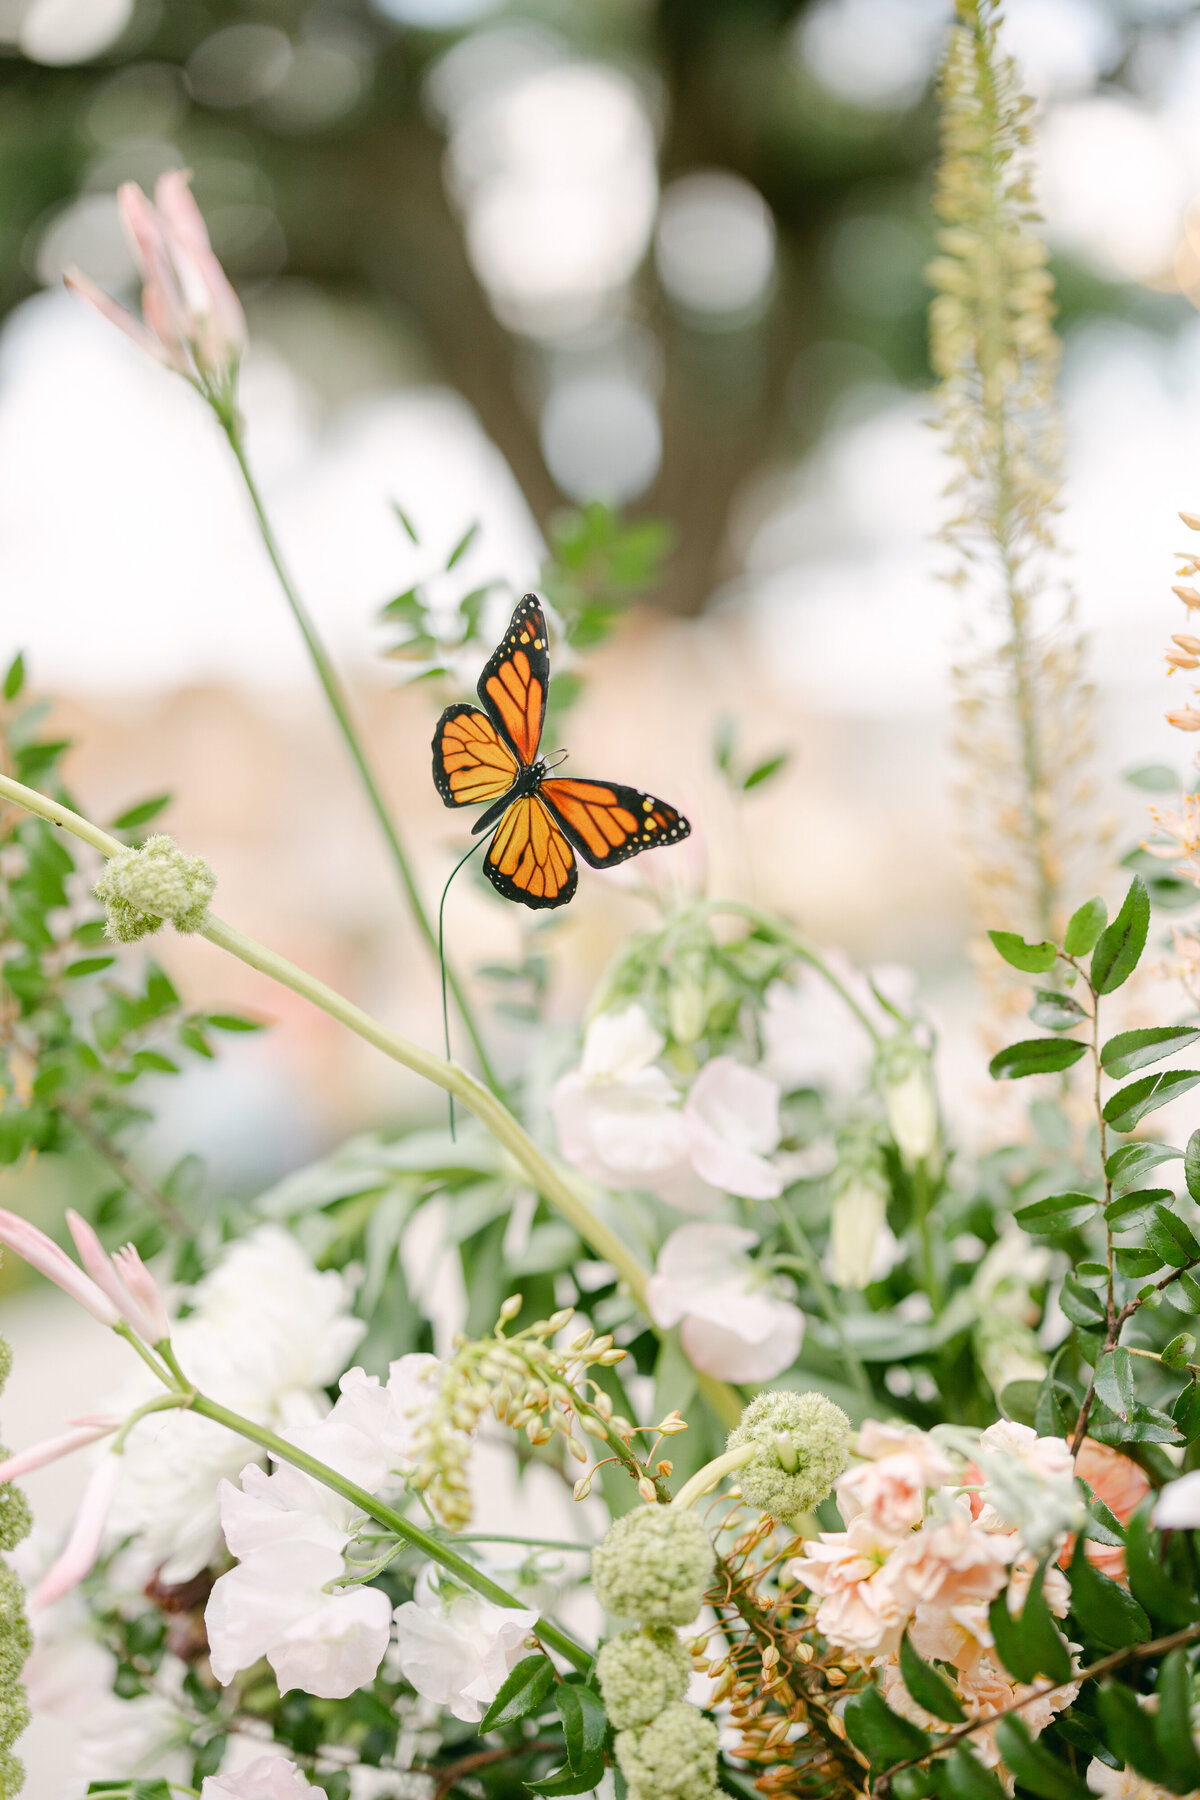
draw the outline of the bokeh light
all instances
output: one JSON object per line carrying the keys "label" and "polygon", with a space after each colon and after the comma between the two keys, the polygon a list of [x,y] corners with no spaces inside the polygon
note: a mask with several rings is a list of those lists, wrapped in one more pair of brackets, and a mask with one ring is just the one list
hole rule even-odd
{"label": "bokeh light", "polygon": [[720,171],[701,171],[684,176],[671,183],[663,193],[655,237],[655,258],[660,281],[674,303],[703,323],[719,327],[743,322],[755,314],[766,299],[774,268],[776,234],[772,212],[756,189],[741,177]]}

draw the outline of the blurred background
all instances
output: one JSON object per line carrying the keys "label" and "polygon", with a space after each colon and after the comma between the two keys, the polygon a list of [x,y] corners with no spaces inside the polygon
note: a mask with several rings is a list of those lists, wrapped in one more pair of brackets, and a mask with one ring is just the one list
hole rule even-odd
{"label": "blurred background", "polygon": [[[430,899],[467,839],[433,792],[427,744],[445,694],[392,659],[379,608],[420,580],[448,600],[495,579],[485,617],[494,631],[539,572],[562,511],[599,500],[630,522],[664,520],[673,546],[657,577],[594,656],[568,732],[574,770],[636,782],[676,801],[696,825],[687,847],[630,866],[777,908],[859,960],[910,963],[952,1049],[942,1071],[966,1106],[985,1087],[954,806],[950,674],[963,625],[937,538],[949,470],[934,430],[924,322],[936,129],[933,84],[951,7],[929,0],[0,0],[0,663],[21,648],[59,736],[75,739],[66,774],[85,812],[107,820],[150,793],[176,796],[162,823],[219,871],[218,910],[427,1043],[440,1036],[437,987],[274,581],[224,441],[205,405],[62,290],[72,264],[130,302],[137,286],[117,219],[116,187],[184,165],[251,320],[242,392],[251,458],[296,581],[345,675]],[[1062,524],[1096,691],[1098,808],[1120,844],[1143,833],[1145,798],[1118,781],[1130,764],[1182,759],[1166,727],[1161,650],[1179,619],[1169,589],[1179,510],[1200,505],[1200,9],[1167,0],[1011,0],[1006,37],[1040,106],[1036,152],[1065,342],[1066,504]],[[162,1113],[142,1151],[152,1170],[197,1150],[221,1186],[249,1194],[347,1133],[430,1109],[408,1078],[203,943],[173,938],[160,949],[191,1005],[238,1004],[277,1024],[162,1087]],[[449,946],[482,1000],[503,997],[478,967],[545,953],[556,976],[550,1015],[566,1034],[616,942],[652,918],[634,880],[585,873],[570,909],[540,920],[463,878],[449,903]],[[4,1303],[18,1364],[5,1404],[5,1437],[23,1445],[78,1399],[79,1324],[39,1293]],[[2,1197],[59,1216],[74,1174],[61,1160]],[[492,1018],[502,1062],[554,1054],[515,1019]],[[42,1524],[65,1521],[75,1490],[50,1472],[29,1484]],[[787,753],[777,775],[746,792],[727,776]],[[1098,833],[1093,887],[1124,886]],[[34,1771],[55,1766],[47,1733],[32,1742]],[[446,558],[474,522],[480,527],[450,577]],[[97,1396],[116,1375],[93,1361]]]}

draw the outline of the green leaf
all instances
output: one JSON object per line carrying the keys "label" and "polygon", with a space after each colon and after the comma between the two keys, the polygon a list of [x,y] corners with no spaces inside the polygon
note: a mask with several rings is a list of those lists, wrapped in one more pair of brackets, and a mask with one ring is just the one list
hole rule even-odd
{"label": "green leaf", "polygon": [[932,1765],[937,1782],[940,1800],[1006,1800],[1005,1790],[994,1773],[981,1764],[966,1744],[962,1742],[950,1754]]}
{"label": "green leaf", "polygon": [[1127,1348],[1119,1345],[1105,1354],[1096,1369],[1095,1391],[1102,1403],[1123,1419],[1129,1420],[1135,1401],[1135,1390],[1132,1358]]}
{"label": "green leaf", "polygon": [[1200,1038],[1200,1028],[1176,1027],[1161,1027],[1123,1032],[1108,1040],[1101,1049],[1100,1060],[1105,1072],[1117,1079],[1121,1079],[1130,1074],[1186,1047]]}
{"label": "green leaf", "polygon": [[113,954],[79,959],[66,965],[63,971],[64,977],[68,979],[81,979],[109,968],[117,960]]}
{"label": "green leaf", "polygon": [[1124,772],[1121,778],[1128,784],[1144,791],[1163,793],[1179,793],[1181,783],[1178,774],[1168,765],[1161,763],[1148,763]]}
{"label": "green leaf", "polygon": [[546,1796],[570,1795],[593,1792],[604,1776],[605,1765],[602,1757],[597,1756],[577,1772],[566,1765],[541,1781],[525,1783],[530,1792]]}
{"label": "green leaf", "polygon": [[1192,1198],[1200,1202],[1200,1129],[1191,1134],[1184,1153],[1184,1169],[1185,1183]]}
{"label": "green leaf", "polygon": [[1103,1108],[1104,1121],[1120,1132],[1130,1132],[1144,1116],[1175,1099],[1200,1083],[1200,1071],[1178,1070],[1142,1078],[1125,1086],[1112,1095]]}
{"label": "green leaf", "polygon": [[1181,1390],[1172,1407],[1172,1417],[1185,1441],[1191,1443],[1200,1437],[1200,1386],[1194,1377]]}
{"label": "green leaf", "polygon": [[3,684],[3,696],[6,701],[11,701],[18,696],[24,684],[25,672],[23,653],[19,652],[8,667]]}
{"label": "green leaf", "polygon": [[1107,907],[1103,897],[1095,896],[1087,901],[1074,912],[1064,933],[1063,948],[1068,955],[1081,957],[1089,953],[1094,947],[1104,929],[1107,919]]}
{"label": "green leaf", "polygon": [[1106,1318],[1104,1303],[1093,1292],[1076,1281],[1072,1276],[1068,1276],[1064,1282],[1060,1298],[1062,1309],[1071,1322],[1086,1329],[1092,1329]]}
{"label": "green leaf", "polygon": [[1162,1761],[1156,1745],[1154,1720],[1150,1714],[1139,1706],[1136,1694],[1128,1687],[1116,1682],[1106,1682],[1097,1689],[1095,1696],[1096,1709],[1103,1724],[1106,1742],[1113,1753],[1125,1763],[1145,1774],[1161,1775]]}
{"label": "green leaf", "polygon": [[1082,1224],[1093,1215],[1098,1204],[1095,1198],[1080,1193],[1069,1193],[1048,1197],[1017,1209],[1013,1216],[1025,1230],[1035,1233],[1056,1233],[1068,1231]]}
{"label": "green leaf", "polygon": [[1182,1153],[1175,1147],[1160,1141],[1146,1139],[1123,1145],[1109,1155],[1105,1164],[1106,1173],[1114,1187],[1122,1191],[1136,1185],[1154,1168],[1163,1162],[1179,1158]]}
{"label": "green leaf", "polygon": [[114,831],[130,831],[152,820],[170,803],[172,797],[168,792],[154,797],[133,806],[113,820],[110,828]]}
{"label": "green leaf", "polygon": [[1157,1204],[1168,1204],[1175,1198],[1171,1189],[1156,1188],[1133,1190],[1110,1202],[1105,1209],[1105,1218],[1111,1229],[1119,1233],[1130,1230],[1141,1224]]}
{"label": "green leaf", "polygon": [[1014,1714],[999,1719],[996,1728],[996,1742],[1004,1761],[1022,1786],[1041,1800],[1094,1800],[1091,1790],[1043,1744],[1033,1739],[1023,1721]]}
{"label": "green leaf", "polygon": [[559,1684],[555,1692],[556,1705],[562,1720],[568,1763],[572,1771],[577,1773],[596,1758],[605,1741],[608,1723],[603,1703],[594,1689],[570,1681]]}
{"label": "green leaf", "polygon": [[1164,1206],[1159,1205],[1154,1208],[1146,1227],[1147,1244],[1161,1257],[1162,1263],[1175,1267],[1182,1267],[1200,1258],[1200,1244],[1185,1222]]}
{"label": "green leaf", "polygon": [[996,1597],[989,1610],[989,1619],[999,1656],[1010,1673],[1020,1681],[1031,1682],[1040,1674],[1052,1680],[1067,1680],[1071,1669],[1070,1653],[1044,1597],[1043,1587],[1047,1563],[1045,1559],[1039,1566],[1024,1598],[1020,1613],[1014,1614],[1009,1610],[1007,1590]]}
{"label": "green leaf", "polygon": [[1057,956],[1056,946],[1048,940],[1033,944],[1027,943],[1019,934],[1005,931],[989,930],[988,935],[999,954],[1012,966],[1025,973],[1045,973],[1053,967]]}
{"label": "green leaf", "polygon": [[465,555],[472,545],[480,530],[480,521],[474,521],[468,527],[452,550],[445,565],[446,572],[451,571]]}
{"label": "green leaf", "polygon": [[1072,1614],[1087,1636],[1104,1650],[1116,1650],[1151,1638],[1151,1627],[1145,1612],[1131,1593],[1095,1568],[1086,1555],[1083,1538],[1077,1538],[1069,1569]]}
{"label": "green leaf", "polygon": [[206,1024],[212,1028],[228,1032],[254,1032],[264,1029],[263,1022],[242,1015],[221,1013],[206,1015]]}
{"label": "green leaf", "polygon": [[872,1686],[863,1689],[847,1703],[843,1716],[849,1738],[854,1745],[866,1755],[873,1770],[882,1770],[896,1763],[927,1754],[934,1742],[928,1734],[890,1709],[877,1688]]}
{"label": "green leaf", "polygon": [[757,765],[746,775],[741,784],[744,792],[748,792],[766,783],[785,768],[791,759],[791,751],[782,751],[767,758]]}
{"label": "green leaf", "polygon": [[1151,1617],[1162,1625],[1174,1629],[1194,1623],[1198,1614],[1194,1583],[1184,1547],[1176,1542],[1168,1553],[1161,1533],[1154,1530],[1151,1521],[1158,1494],[1151,1492],[1145,1496],[1129,1520],[1126,1530],[1126,1565],[1130,1592]]}
{"label": "green leaf", "polygon": [[393,512],[407,535],[414,546],[419,546],[420,541],[417,532],[408,515],[394,499],[391,503]]}
{"label": "green leaf", "polygon": [[1057,1038],[1038,1038],[1019,1042],[1009,1046],[994,1056],[989,1064],[989,1073],[994,1080],[1016,1079],[1031,1075],[1060,1071],[1069,1068],[1085,1054],[1087,1047],[1085,1043]]}
{"label": "green leaf", "polygon": [[[1156,1747],[1160,1757],[1159,1768],[1167,1773],[1172,1791],[1183,1794],[1200,1788],[1200,1757],[1197,1753],[1191,1719],[1192,1681],[1187,1655],[1181,1647],[1166,1654],[1160,1667],[1156,1688],[1158,1707],[1153,1719]],[[1164,1775],[1158,1772],[1157,1779],[1162,1780]]]}
{"label": "green leaf", "polygon": [[213,1059],[215,1053],[198,1025],[186,1019],[178,1027],[177,1036],[182,1045],[196,1054],[208,1059]]}
{"label": "green leaf", "polygon": [[901,1674],[906,1688],[912,1699],[928,1713],[951,1724],[960,1724],[966,1721],[966,1714],[957,1696],[945,1678],[916,1652],[906,1631],[901,1641],[899,1656]]}
{"label": "green leaf", "polygon": [[1168,1297],[1170,1301],[1177,1309],[1192,1313],[1200,1313],[1200,1282],[1192,1275],[1186,1272],[1181,1272],[1176,1281],[1171,1287]]}
{"label": "green leaf", "polygon": [[1113,992],[1126,981],[1135,969],[1145,947],[1150,917],[1150,903],[1145,883],[1140,876],[1135,875],[1121,908],[1114,920],[1101,934],[1093,951],[1090,974],[1093,987],[1099,995]]}
{"label": "green leaf", "polygon": [[1162,1259],[1156,1251],[1142,1247],[1117,1248],[1115,1255],[1115,1263],[1117,1271],[1122,1277],[1138,1280],[1154,1273],[1162,1266]]}
{"label": "green leaf", "polygon": [[1029,1012],[1030,1020],[1043,1029],[1061,1031],[1072,1029],[1088,1016],[1071,995],[1056,990],[1036,989],[1035,1001]]}
{"label": "green leaf", "polygon": [[522,1659],[509,1673],[477,1728],[481,1734],[523,1718],[538,1708],[554,1684],[554,1669],[549,1659],[540,1651]]}
{"label": "green leaf", "polygon": [[133,1067],[140,1073],[151,1072],[173,1074],[178,1072],[178,1065],[171,1059],[159,1052],[151,1050],[140,1050],[133,1053],[131,1061]]}

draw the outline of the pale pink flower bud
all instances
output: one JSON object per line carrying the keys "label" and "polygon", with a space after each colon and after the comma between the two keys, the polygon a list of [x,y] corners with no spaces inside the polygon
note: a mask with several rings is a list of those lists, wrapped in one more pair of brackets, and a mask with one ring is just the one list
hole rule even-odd
{"label": "pale pink flower bud", "polygon": [[110,1258],[92,1227],[73,1210],[68,1210],[66,1217],[71,1234],[88,1273],[113,1303],[121,1316],[143,1342],[153,1345],[170,1336],[170,1328],[162,1298],[155,1282],[132,1244]]}
{"label": "pale pink flower bud", "polygon": [[0,1484],[21,1478],[117,1430],[122,1422],[118,1417],[76,1421],[71,1430],[40,1442],[0,1462]]}
{"label": "pale pink flower bud", "polygon": [[120,217],[142,279],[142,321],[138,320],[75,270],[67,272],[66,284],[152,356],[206,389],[228,390],[246,346],[246,324],[240,301],[212,250],[202,216],[190,191],[188,173],[175,169],[158,178],[153,204],[135,183],[124,183],[117,194]]}
{"label": "pale pink flower bud", "polygon": [[117,1489],[121,1467],[119,1457],[110,1454],[106,1456],[93,1473],[86,1488],[66,1545],[61,1555],[47,1572],[30,1598],[30,1611],[37,1611],[58,1601],[89,1574],[97,1559],[109,1512]]}
{"label": "pale pink flower bud", "polygon": [[0,1244],[8,1248],[60,1287],[102,1323],[115,1327],[120,1321],[120,1312],[97,1283],[92,1280],[56,1245],[42,1232],[28,1221],[4,1209],[0,1209]]}

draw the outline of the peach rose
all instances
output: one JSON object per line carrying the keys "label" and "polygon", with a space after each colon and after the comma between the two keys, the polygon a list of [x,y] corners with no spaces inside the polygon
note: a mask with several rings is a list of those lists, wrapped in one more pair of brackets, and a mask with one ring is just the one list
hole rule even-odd
{"label": "peach rose", "polygon": [[906,1539],[888,1563],[887,1579],[909,1598],[912,1607],[925,1603],[948,1609],[989,1601],[1004,1587],[1014,1552],[1014,1540],[982,1531],[974,1525],[966,1508],[956,1509],[944,1523],[930,1526]]}

